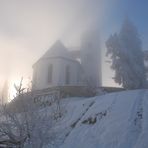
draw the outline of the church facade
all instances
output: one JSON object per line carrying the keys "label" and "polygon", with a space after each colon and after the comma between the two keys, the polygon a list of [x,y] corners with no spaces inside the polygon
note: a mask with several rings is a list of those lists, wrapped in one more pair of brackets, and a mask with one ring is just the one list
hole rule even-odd
{"label": "church facade", "polygon": [[68,50],[63,44],[61,41],[56,41],[54,45],[33,65],[33,82],[32,89],[35,90],[41,90],[59,86],[61,87],[64,86],[75,86],[73,87],[82,86],[89,86],[96,88],[100,86],[101,86],[101,54],[98,37],[93,33],[90,33],[83,36],[79,50],[75,51]]}

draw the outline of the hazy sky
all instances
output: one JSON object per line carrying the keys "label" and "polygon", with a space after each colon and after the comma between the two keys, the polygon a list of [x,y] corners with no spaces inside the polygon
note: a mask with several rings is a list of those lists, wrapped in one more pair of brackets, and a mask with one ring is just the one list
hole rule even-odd
{"label": "hazy sky", "polygon": [[[102,49],[105,50],[104,42],[112,32],[118,31],[125,16],[128,15],[137,27],[143,41],[143,48],[148,50],[148,28],[147,30],[148,22],[148,0],[0,0],[0,79],[1,85],[3,80],[8,78],[15,82],[18,79],[22,76],[27,77],[31,76],[32,72],[32,64],[51,46],[54,41],[61,38],[66,46],[78,46],[80,41],[80,34],[90,28],[98,27],[100,31],[100,35],[102,43]],[[108,84],[111,80],[110,75],[107,75],[107,68],[104,68],[104,83]]]}

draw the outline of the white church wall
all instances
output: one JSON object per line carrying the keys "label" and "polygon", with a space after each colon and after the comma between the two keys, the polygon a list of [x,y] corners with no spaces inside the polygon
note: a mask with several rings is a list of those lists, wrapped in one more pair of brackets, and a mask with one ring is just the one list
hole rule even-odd
{"label": "white church wall", "polygon": [[99,64],[99,57],[96,53],[96,55],[90,55],[93,53],[88,54],[88,57],[87,54],[84,53],[82,56],[84,56],[82,62],[82,64],[84,71],[85,76],[88,82],[88,83],[92,83],[92,85],[94,85],[96,87],[101,86],[101,77],[100,79],[101,75],[101,71],[102,73],[101,68],[101,66]]}
{"label": "white church wall", "polygon": [[[80,78],[77,77],[82,74],[80,68],[81,70],[79,63],[75,61],[63,58],[48,58],[50,59],[45,59],[40,61],[34,66],[33,83],[33,88],[34,90],[38,90],[48,88],[54,86],[61,86],[70,85],[72,86],[83,85],[83,84]],[[50,83],[48,83],[48,68],[51,63],[53,66],[52,78],[52,82]],[[66,84],[66,66],[69,66],[70,70],[70,79],[68,84]],[[80,77],[82,77],[81,75]]]}
{"label": "white church wall", "polygon": [[[62,80],[64,85],[73,85],[71,86],[83,85],[82,80],[79,80],[81,79],[77,77],[80,75],[82,75],[81,68],[79,63],[71,60],[61,60],[63,69],[62,70],[63,75],[60,76],[64,76],[60,79]],[[66,67],[69,66],[70,70],[70,79],[69,84],[66,84]]]}
{"label": "white church wall", "polygon": [[89,84],[87,85],[92,85],[94,87],[98,87],[102,85],[101,83],[102,77],[101,60],[101,50],[99,40],[99,33],[96,31],[92,32],[86,32],[83,37],[82,35],[81,44],[81,49],[80,47],[81,53],[81,62],[85,75],[86,82],[87,80]]}
{"label": "white church wall", "polygon": [[[52,86],[56,86],[58,84],[59,74],[60,65],[59,64],[58,65],[59,61],[58,59],[54,60],[56,59],[45,59],[40,61],[39,61],[34,69],[34,73],[36,73],[33,75],[36,75],[35,82],[35,84],[33,84],[33,89],[37,89],[38,90],[47,88]],[[48,82],[48,69],[51,64],[53,65],[52,77],[52,81],[50,82]]]}

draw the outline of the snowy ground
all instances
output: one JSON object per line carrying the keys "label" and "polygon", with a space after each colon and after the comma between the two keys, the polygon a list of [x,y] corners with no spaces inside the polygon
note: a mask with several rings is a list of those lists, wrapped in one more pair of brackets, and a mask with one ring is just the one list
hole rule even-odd
{"label": "snowy ground", "polygon": [[89,98],[76,98],[66,99],[63,101],[65,113],[63,118],[59,120],[55,127],[56,134],[58,135],[53,147],[60,148],[147,148],[148,146],[148,90],[136,90],[134,91],[126,91],[104,95],[99,97]]}

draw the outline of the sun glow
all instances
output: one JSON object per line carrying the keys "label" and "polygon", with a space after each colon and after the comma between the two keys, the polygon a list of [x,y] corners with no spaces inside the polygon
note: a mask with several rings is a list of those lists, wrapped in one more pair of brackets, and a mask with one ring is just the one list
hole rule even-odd
{"label": "sun glow", "polygon": [[10,81],[9,88],[9,97],[8,102],[9,102],[14,99],[16,95],[16,91],[14,87],[14,82],[15,82],[17,81],[12,81],[11,83]]}
{"label": "sun glow", "polygon": [[[8,102],[9,102],[15,98],[16,96],[17,91],[14,85],[15,84],[17,86],[19,86],[21,81],[21,79],[14,79],[10,81],[9,86],[9,95]],[[27,79],[23,79],[22,83],[22,87],[27,89],[29,86],[31,80],[29,78]]]}

